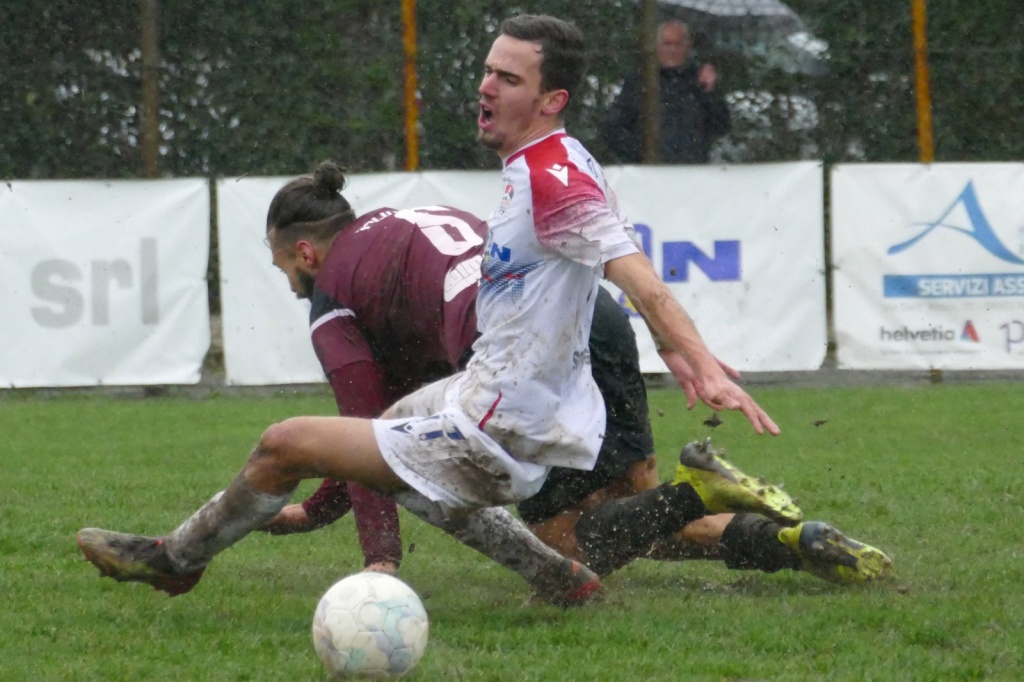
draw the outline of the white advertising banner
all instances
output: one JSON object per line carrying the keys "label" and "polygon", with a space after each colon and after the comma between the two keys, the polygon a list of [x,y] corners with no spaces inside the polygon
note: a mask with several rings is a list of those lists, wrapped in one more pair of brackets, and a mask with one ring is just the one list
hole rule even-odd
{"label": "white advertising banner", "polygon": [[[817,369],[825,357],[826,343],[822,186],[822,170],[818,162],[758,166],[606,168],[608,180],[643,238],[645,249],[677,297],[691,313],[718,357],[744,371],[775,371]],[[291,178],[246,178],[221,180],[217,185],[222,309],[227,383],[253,385],[324,381],[308,337],[308,303],[294,299],[284,275],[271,266],[271,254],[263,242],[267,209],[274,194]],[[352,176],[344,193],[358,214],[384,206],[399,208],[437,204],[457,206],[487,217],[501,196],[499,172],[426,172]],[[641,320],[635,318],[643,372],[658,373],[666,371]]]}
{"label": "white advertising banner", "polygon": [[11,181],[0,186],[0,332],[0,386],[15,388],[53,386],[188,384],[198,382],[210,339],[207,282],[210,203],[208,181],[200,179],[144,181]]}
{"label": "white advertising banner", "polygon": [[287,383],[310,383],[325,380],[308,337],[308,303],[297,300],[289,288],[287,277],[272,265],[270,249],[263,243],[267,210],[275,193],[287,182],[287,178],[247,178],[219,180],[216,188],[221,309],[226,379],[227,384],[260,385]]}
{"label": "white advertising banner", "polygon": [[1024,368],[1024,164],[873,164],[836,166],[831,175],[835,322],[839,366],[852,369],[940,369],[963,370]]}
{"label": "white advertising banner", "polygon": [[[635,223],[649,257],[675,297],[691,315],[709,348],[724,362],[744,371],[791,371],[819,369],[827,351],[827,336],[823,225],[823,172],[818,161],[759,165],[684,167],[613,167],[605,170],[627,216]],[[660,373],[666,370],[642,321],[634,316],[643,373]]]}

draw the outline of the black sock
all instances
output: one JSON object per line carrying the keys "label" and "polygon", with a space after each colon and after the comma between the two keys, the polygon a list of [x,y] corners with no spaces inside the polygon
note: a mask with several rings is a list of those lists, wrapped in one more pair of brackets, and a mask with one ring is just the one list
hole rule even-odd
{"label": "black sock", "polygon": [[724,531],[720,540],[721,556],[726,566],[731,569],[756,570],[767,572],[774,572],[784,569],[798,569],[802,566],[799,557],[778,539],[778,533],[783,527],[767,518],[754,514],[737,514]]}
{"label": "black sock", "polygon": [[600,575],[606,575],[650,551],[655,542],[675,533],[688,523],[704,516],[706,511],[701,499],[690,485],[662,485],[627,498],[608,501],[583,514],[576,526],[577,543],[586,554],[590,568]]}

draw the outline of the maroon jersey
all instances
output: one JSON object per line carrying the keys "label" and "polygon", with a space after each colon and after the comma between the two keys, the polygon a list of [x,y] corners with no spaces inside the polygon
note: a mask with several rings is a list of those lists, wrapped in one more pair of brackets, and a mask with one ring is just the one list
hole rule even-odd
{"label": "maroon jersey", "polygon": [[315,282],[310,320],[313,345],[325,373],[330,380],[342,415],[376,417],[390,404],[425,383],[452,374],[468,354],[476,332],[475,306],[476,288],[487,224],[469,213],[448,207],[424,207],[404,210],[381,209],[360,217],[338,234],[327,253]]}
{"label": "maroon jersey", "polygon": [[[446,207],[427,207],[407,210],[381,209],[361,217],[340,232],[329,249],[316,280],[312,298],[311,333],[314,349],[330,382],[341,416],[377,417],[391,404],[423,384],[451,374],[466,359],[476,334],[475,299],[487,223],[466,212]],[[353,507],[366,564],[402,559],[395,502],[354,484],[325,479],[317,492],[301,504],[317,525],[331,523]]]}

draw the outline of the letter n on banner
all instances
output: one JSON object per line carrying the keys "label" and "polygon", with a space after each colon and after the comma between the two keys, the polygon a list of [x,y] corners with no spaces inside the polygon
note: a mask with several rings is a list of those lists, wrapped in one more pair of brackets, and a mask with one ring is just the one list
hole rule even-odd
{"label": "letter n on banner", "polygon": [[689,282],[689,267],[691,263],[701,270],[712,281],[737,281],[741,280],[740,242],[736,240],[717,240],[713,243],[715,253],[711,257],[691,242],[664,242],[663,247],[663,269],[662,278],[667,282]]}

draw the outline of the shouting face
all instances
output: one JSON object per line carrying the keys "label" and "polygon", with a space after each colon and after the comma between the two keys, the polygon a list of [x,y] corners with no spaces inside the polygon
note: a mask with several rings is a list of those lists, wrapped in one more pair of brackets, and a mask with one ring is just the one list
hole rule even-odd
{"label": "shouting face", "polygon": [[560,113],[568,99],[568,93],[564,90],[541,91],[541,67],[543,56],[540,44],[500,35],[495,41],[486,59],[484,75],[479,88],[478,140],[504,158],[529,142],[561,126]]}

